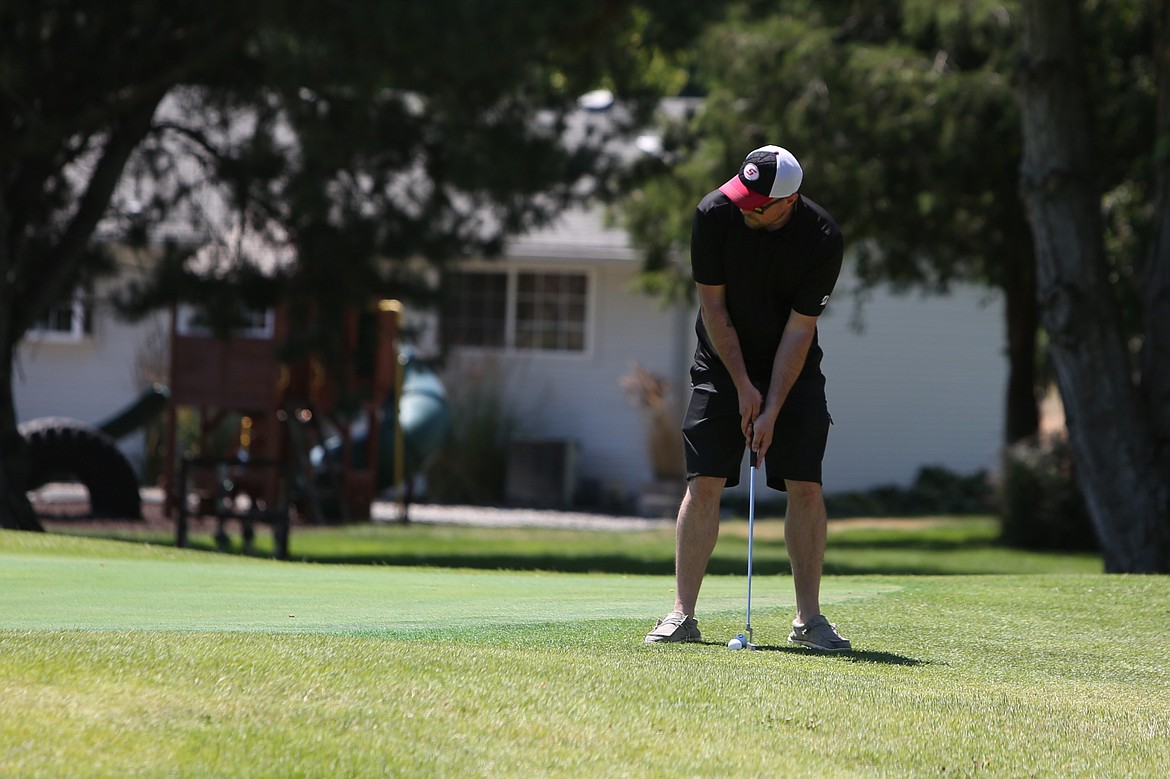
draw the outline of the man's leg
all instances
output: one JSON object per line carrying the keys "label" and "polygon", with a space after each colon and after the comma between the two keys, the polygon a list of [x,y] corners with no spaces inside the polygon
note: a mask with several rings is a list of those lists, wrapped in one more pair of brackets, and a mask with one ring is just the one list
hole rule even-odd
{"label": "man's leg", "polygon": [[[677,515],[675,559],[676,588],[674,609],[646,635],[645,643],[698,641],[702,638],[694,614],[701,585],[719,533],[719,507],[721,495],[728,479],[724,477],[691,475]],[[708,389],[692,391],[682,428],[688,474],[711,474],[729,471],[728,465],[737,452],[742,460],[743,438],[739,428],[738,400],[734,391],[715,392]]]}
{"label": "man's leg", "polygon": [[689,616],[694,616],[698,596],[708,563],[719,535],[719,510],[721,496],[726,480],[722,478],[698,476],[688,480],[687,489],[680,507],[676,525],[676,598],[674,610]]}
{"label": "man's leg", "polygon": [[796,599],[796,622],[803,623],[820,613],[819,592],[827,534],[827,515],[821,485],[814,482],[793,481],[787,480],[786,485],[788,501],[785,524],[785,539],[793,575]]}
{"label": "man's leg", "polygon": [[699,641],[701,636],[694,613],[699,592],[719,531],[719,501],[726,479],[710,477],[693,477],[688,482],[687,489],[680,506],[676,526],[676,599],[672,612],[658,622],[645,638],[645,644]]}

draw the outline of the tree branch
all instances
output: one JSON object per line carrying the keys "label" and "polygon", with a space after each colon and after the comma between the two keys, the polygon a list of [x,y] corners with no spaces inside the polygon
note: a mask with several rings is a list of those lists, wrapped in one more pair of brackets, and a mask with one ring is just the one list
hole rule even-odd
{"label": "tree branch", "polygon": [[[23,307],[25,312],[44,311],[63,292],[62,287],[73,274],[82,253],[89,243],[98,222],[108,207],[112,194],[121,178],[127,160],[149,130],[152,117],[163,94],[158,94],[153,102],[141,104],[135,111],[127,115],[113,128],[76,209],[60,239],[39,262],[32,266],[27,289],[28,304]],[[16,324],[23,333],[32,322],[24,321]]]}

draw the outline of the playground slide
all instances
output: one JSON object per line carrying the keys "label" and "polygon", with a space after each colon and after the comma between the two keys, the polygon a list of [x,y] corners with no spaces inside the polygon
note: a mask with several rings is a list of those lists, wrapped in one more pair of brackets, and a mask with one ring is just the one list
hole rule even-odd
{"label": "playground slide", "polygon": [[[410,351],[404,351],[400,359],[404,374],[398,410],[404,445],[404,466],[402,473],[409,475],[421,472],[438,452],[446,439],[450,423],[450,416],[445,389],[437,375]],[[380,487],[395,486],[395,440],[393,406],[385,408],[379,436],[379,459],[378,478]]]}
{"label": "playground slide", "polygon": [[171,397],[169,388],[160,384],[154,384],[129,405],[112,416],[96,425],[103,433],[114,439],[118,440],[140,429],[148,423],[164,413]]}
{"label": "playground slide", "polygon": [[[437,374],[410,350],[403,350],[399,362],[403,369],[403,380],[397,414],[401,424],[403,443],[403,474],[408,478],[424,469],[443,445],[450,425],[450,416],[445,388]],[[379,489],[396,486],[398,470],[395,466],[396,454],[395,407],[392,397],[383,408],[379,427],[377,481]],[[333,436],[326,441],[323,447],[316,447],[310,457],[315,466],[323,468],[327,458],[339,460],[341,456],[341,436]],[[355,466],[364,467],[365,443],[368,439],[368,430],[364,422],[354,425],[350,431],[355,453]]]}

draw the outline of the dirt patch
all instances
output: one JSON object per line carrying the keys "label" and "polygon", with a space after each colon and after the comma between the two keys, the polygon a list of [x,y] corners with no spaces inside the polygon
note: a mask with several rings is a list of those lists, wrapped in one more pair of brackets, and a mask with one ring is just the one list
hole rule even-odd
{"label": "dirt patch", "polygon": [[[93,531],[126,534],[173,534],[175,530],[175,517],[166,511],[164,496],[161,489],[146,488],[142,490],[141,519],[127,518],[90,518],[91,507],[85,487],[74,484],[51,484],[29,493],[30,500],[41,524],[49,532]],[[213,516],[190,516],[188,520],[190,534],[214,533],[218,526],[218,520]],[[235,532],[235,523],[229,522],[229,532]]]}
{"label": "dirt patch", "polygon": [[142,507],[143,519],[127,518],[123,519],[107,518],[97,519],[89,517],[90,507],[88,500],[72,501],[67,502],[55,501],[48,503],[33,500],[33,507],[43,527],[48,531],[88,530],[133,533],[138,532],[145,533],[174,532],[174,520],[166,515],[161,504],[144,504]]}

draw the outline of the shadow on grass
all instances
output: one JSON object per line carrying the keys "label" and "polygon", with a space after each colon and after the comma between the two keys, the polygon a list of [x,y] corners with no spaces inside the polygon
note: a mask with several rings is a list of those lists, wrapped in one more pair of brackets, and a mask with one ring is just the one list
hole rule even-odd
{"label": "shadow on grass", "polygon": [[[434,554],[420,553],[350,555],[297,555],[294,547],[292,561],[319,564],[407,566],[485,570],[536,571],[562,573],[672,576],[675,572],[673,558],[656,559],[629,555],[580,555],[545,553],[523,554],[471,554],[449,553]],[[946,562],[935,565],[892,560],[860,564],[827,560],[823,569],[825,575],[840,576],[886,575],[893,576],[944,576],[969,575],[980,570],[961,570]],[[716,556],[709,561],[706,574],[716,576],[746,576],[746,557]],[[753,563],[753,575],[758,576],[791,576],[791,568],[787,560],[761,560],[757,556]]]}
{"label": "shadow on grass", "polygon": [[[394,551],[348,554],[298,552],[294,533],[290,561],[323,565],[398,566],[483,570],[534,571],[580,574],[594,573],[628,575],[670,576],[674,574],[674,557],[612,553],[572,553],[571,549],[559,551],[506,552]],[[979,573],[979,569],[959,568],[945,558],[948,552],[960,550],[937,548],[941,559],[937,565],[921,560],[908,561],[891,554],[889,559],[852,561],[853,550],[846,551],[844,560],[832,556],[840,545],[830,541],[830,557],[824,563],[824,574],[838,576],[886,575],[895,576],[946,576]],[[768,554],[769,545],[758,543],[752,571],[757,576],[791,576],[791,569],[781,547]],[[746,572],[746,551],[721,553],[718,549],[708,565],[707,574],[717,576],[744,576]],[[85,533],[84,536],[173,547],[170,538],[144,538],[137,534],[115,533]],[[226,552],[219,552],[210,541],[195,538],[189,548],[196,551],[243,555],[238,544]],[[246,556],[264,559],[272,555],[265,545]],[[906,551],[923,549],[918,545],[906,545]],[[884,552],[896,551],[889,545],[885,545]],[[997,548],[995,544],[982,544],[987,548]],[[863,550],[865,545],[857,544],[855,550]]]}
{"label": "shadow on grass", "polygon": [[[855,650],[840,652],[822,652],[795,646],[779,645],[755,644],[752,651],[763,652],[770,652],[805,656],[816,659],[825,659],[849,662],[870,663],[914,667],[932,664],[930,662],[893,653],[861,650]],[[720,643],[704,641],[699,643],[710,646],[724,646]]]}
{"label": "shadow on grass", "polygon": [[[673,547],[664,544],[660,555],[642,548],[628,552],[574,551],[572,544],[525,550],[475,550],[473,544],[470,551],[434,550],[406,550],[366,551],[351,554],[328,552],[298,554],[294,534],[292,554],[294,560],[318,564],[374,565],[577,573],[600,573],[634,575],[674,575]],[[910,537],[903,539],[878,538],[865,542],[855,542],[851,539],[830,539],[830,557],[824,563],[824,574],[831,575],[957,575],[971,571],[956,570],[952,562],[946,560],[948,553],[1000,548],[995,541],[983,539],[922,539]],[[791,576],[791,570],[783,540],[756,541],[752,572],[761,576]],[[718,576],[742,576],[746,574],[746,542],[717,547],[707,566],[707,574]],[[908,552],[939,552],[939,564],[921,559],[908,559],[895,554],[900,550]],[[866,549],[884,553],[875,558],[867,558],[862,554]]]}
{"label": "shadow on grass", "polygon": [[419,553],[328,556],[322,555],[298,555],[293,549],[292,561],[319,564],[406,566],[487,570],[532,571],[567,573],[603,573],[641,575],[669,575],[674,573],[673,560],[657,560],[621,555],[497,554],[468,554],[450,553],[428,554]]}
{"label": "shadow on grass", "polygon": [[[419,552],[352,555],[297,555],[294,547],[292,557],[294,561],[319,564],[407,566],[488,570],[531,571],[566,573],[595,573],[637,575],[673,575],[675,571],[674,558],[616,554],[579,554],[544,552],[522,553],[423,553]],[[746,575],[746,558],[714,555],[708,564],[707,575]],[[761,560],[757,557],[754,562],[753,574],[763,576],[792,574],[787,560]]]}
{"label": "shadow on grass", "polygon": [[[600,544],[538,537],[530,543],[491,540],[481,545],[474,536],[453,549],[449,541],[433,548],[415,538],[403,544],[396,534],[387,533],[384,545],[361,539],[347,549],[343,538],[330,548],[316,547],[310,539],[299,545],[297,531],[291,537],[291,561],[327,565],[399,566],[483,570],[539,571],[579,574],[597,573],[625,575],[670,576],[674,574],[673,544],[666,540],[649,542],[641,538],[622,545]],[[824,574],[835,576],[945,576],[1011,572],[1015,551],[1001,545],[986,529],[958,528],[901,532],[860,530],[829,538]],[[745,576],[747,539],[730,534],[718,545],[706,571],[713,576]],[[755,538],[754,574],[764,576],[791,576],[783,539],[774,537]],[[82,533],[87,536],[166,546],[174,545],[171,535],[121,530]],[[257,536],[258,548],[248,556],[262,558],[271,556],[270,537],[262,530]],[[191,549],[217,552],[210,538],[198,535],[191,538]],[[238,538],[234,538],[229,554],[243,554]]]}
{"label": "shadow on grass", "polygon": [[842,537],[829,538],[828,544],[831,548],[842,549],[857,549],[903,551],[932,551],[947,552],[952,551],[1003,548],[998,541],[981,536],[948,538],[924,538],[907,534],[906,537],[877,537],[873,538],[861,537],[856,538]]}

